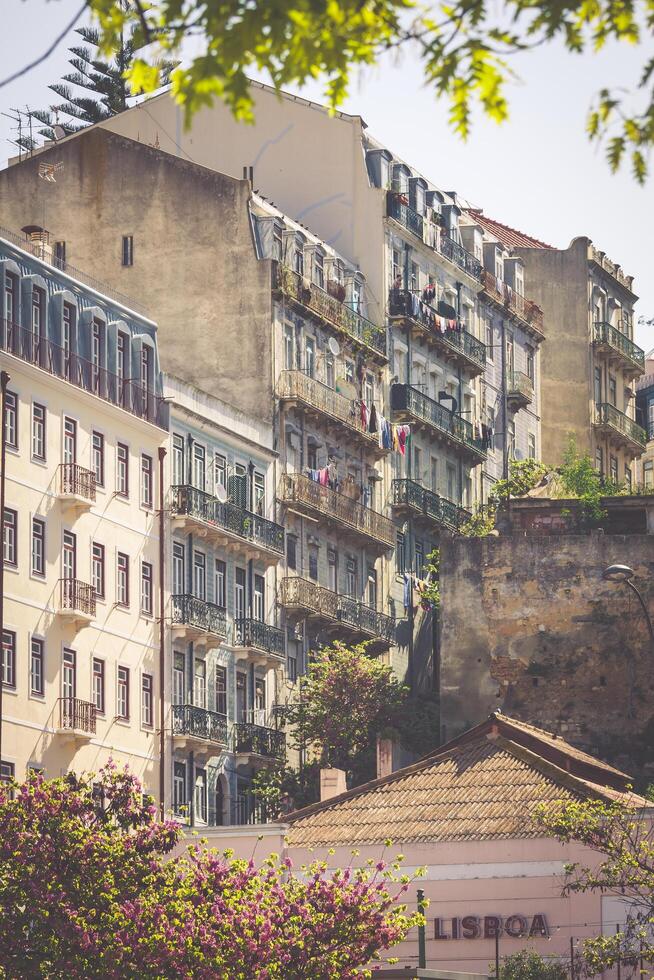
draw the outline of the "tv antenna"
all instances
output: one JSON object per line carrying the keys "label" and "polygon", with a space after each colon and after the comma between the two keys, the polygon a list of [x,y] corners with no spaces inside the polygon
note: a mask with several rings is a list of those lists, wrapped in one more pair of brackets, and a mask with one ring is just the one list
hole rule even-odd
{"label": "tv antenna", "polygon": [[62,161],[55,163],[39,163],[38,174],[39,178],[51,183],[55,183],[56,179],[55,174],[62,170],[64,165]]}

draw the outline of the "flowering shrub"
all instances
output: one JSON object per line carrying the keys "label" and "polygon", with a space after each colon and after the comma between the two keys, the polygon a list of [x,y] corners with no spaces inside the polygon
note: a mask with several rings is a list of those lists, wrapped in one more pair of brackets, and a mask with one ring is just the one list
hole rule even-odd
{"label": "flowering shrub", "polygon": [[296,875],[288,863],[272,857],[261,868],[195,844],[180,856],[170,855],[182,832],[177,823],[158,823],[152,801],[143,799],[137,778],[108,765],[94,783],[91,776],[46,779],[35,773],[23,785],[0,785],[0,975],[4,977],[91,978],[162,980],[168,978],[239,980],[327,980],[332,977],[353,978],[382,951],[399,942],[419,917],[407,915],[398,898],[408,887],[408,879],[398,877],[398,864],[329,873],[318,863]]}

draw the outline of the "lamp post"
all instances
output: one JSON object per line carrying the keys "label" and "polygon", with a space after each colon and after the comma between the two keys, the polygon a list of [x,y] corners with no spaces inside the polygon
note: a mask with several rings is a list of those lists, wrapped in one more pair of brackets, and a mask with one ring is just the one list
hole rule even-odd
{"label": "lamp post", "polygon": [[1,371],[0,376],[0,516],[0,525],[2,532],[0,546],[0,779],[1,777],[2,751],[3,692],[4,680],[4,533],[5,494],[6,474],[6,394],[10,376],[7,371]]}
{"label": "lamp post", "polygon": [[619,564],[613,564],[604,569],[602,576],[604,580],[625,584],[635,593],[641,606],[647,622],[653,653],[654,651],[654,630],[649,612],[643,596],[633,581],[635,574],[634,570],[628,566]]}

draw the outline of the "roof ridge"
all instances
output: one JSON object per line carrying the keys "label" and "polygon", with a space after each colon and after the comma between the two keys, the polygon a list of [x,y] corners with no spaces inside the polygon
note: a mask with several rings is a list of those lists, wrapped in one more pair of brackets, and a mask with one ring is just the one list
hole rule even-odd
{"label": "roof ridge", "polygon": [[526,246],[543,248],[554,249],[555,247],[536,238],[516,228],[485,215],[482,209],[468,208],[467,211],[477,220],[486,227],[488,225],[487,230],[492,232],[494,228],[500,229],[523,241],[512,242],[508,241],[508,235],[506,241],[500,239],[502,243],[511,247],[515,247],[521,244]]}

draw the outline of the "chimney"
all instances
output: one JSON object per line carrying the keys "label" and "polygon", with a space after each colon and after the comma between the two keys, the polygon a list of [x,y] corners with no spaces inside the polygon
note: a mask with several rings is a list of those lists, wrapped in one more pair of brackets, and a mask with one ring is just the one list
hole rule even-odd
{"label": "chimney", "polygon": [[382,778],[389,775],[393,772],[393,743],[391,739],[378,737],[376,747],[376,760],[377,778]]}
{"label": "chimney", "polygon": [[320,770],[320,799],[322,803],[347,791],[345,770],[333,768],[325,768]]}
{"label": "chimney", "polygon": [[50,242],[50,235],[48,231],[42,227],[37,225],[26,225],[21,230],[25,233],[30,251],[37,257],[51,264],[53,251]]}

